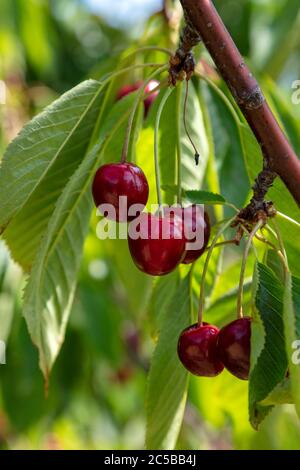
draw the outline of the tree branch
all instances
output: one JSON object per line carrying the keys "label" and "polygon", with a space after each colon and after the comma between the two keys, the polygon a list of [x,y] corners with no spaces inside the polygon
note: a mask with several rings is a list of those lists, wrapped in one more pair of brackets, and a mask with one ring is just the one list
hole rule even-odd
{"label": "tree branch", "polygon": [[284,134],[270,108],[257,82],[244,62],[242,57],[211,1],[212,0],[180,0],[184,11],[186,23],[190,36],[201,38],[215,63],[220,73],[227,84],[233,96],[246,119],[261,147],[264,157],[264,167],[279,175],[300,207],[300,161]]}

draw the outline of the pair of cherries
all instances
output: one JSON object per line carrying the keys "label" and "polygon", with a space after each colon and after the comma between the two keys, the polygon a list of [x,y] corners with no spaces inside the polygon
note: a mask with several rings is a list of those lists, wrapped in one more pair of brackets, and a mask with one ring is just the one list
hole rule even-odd
{"label": "pair of cherries", "polygon": [[179,338],[178,345],[178,356],[185,368],[194,375],[206,377],[214,377],[218,375],[223,371],[224,367],[232,374],[238,378],[243,380],[247,380],[249,376],[250,362],[250,352],[251,320],[248,316],[234,321],[224,327],[220,330],[215,326],[205,323],[201,325],[196,324],[189,327],[182,332]]}
{"label": "pair of cherries", "polygon": [[[147,180],[142,170],[136,164],[124,162],[104,165],[97,170],[93,183],[92,190],[94,200],[97,207],[108,204],[114,207],[115,213],[113,220],[120,222],[130,222],[128,232],[128,242],[131,255],[137,267],[145,273],[156,276],[168,274],[180,263],[189,264],[199,258],[206,248],[210,234],[210,225],[207,213],[202,214],[197,206],[175,209],[175,214],[167,209],[165,215],[159,215],[144,212],[131,216],[120,211],[120,196],[127,197],[127,207],[131,207],[138,203],[142,209],[146,205],[149,193],[149,188]],[[196,249],[186,249],[186,243],[194,240],[187,240],[184,234],[196,234],[200,229],[204,233],[202,245]],[[132,225],[139,226],[139,238],[131,236]],[[176,210],[178,215],[182,217],[176,217]],[[106,213],[107,218],[112,218]]]}

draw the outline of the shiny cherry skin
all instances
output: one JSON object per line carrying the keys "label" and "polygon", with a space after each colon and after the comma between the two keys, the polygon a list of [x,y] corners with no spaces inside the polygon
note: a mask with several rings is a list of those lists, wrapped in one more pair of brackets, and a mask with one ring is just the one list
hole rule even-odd
{"label": "shiny cherry skin", "polygon": [[227,325],[220,330],[217,343],[218,353],[222,361],[229,372],[235,376],[243,380],[247,380],[249,377],[250,363],[250,350],[251,328],[251,317],[244,317],[244,318],[236,320]]}
{"label": "shiny cherry skin", "polygon": [[[159,82],[155,80],[151,80],[147,85],[145,89],[145,94],[146,96],[149,92],[151,94],[145,98],[144,103],[145,113],[146,117],[152,104],[156,98],[159,92],[158,90],[151,93],[159,84]],[[143,86],[143,82],[139,81],[132,84],[121,87],[117,94],[117,100],[119,100],[123,98],[133,92],[136,91]]]}
{"label": "shiny cherry skin", "polygon": [[117,93],[117,100],[120,100],[131,93],[138,90],[142,85],[144,83],[141,81],[139,81],[132,84],[125,85],[121,87]]}
{"label": "shiny cherry skin", "polygon": [[185,256],[182,262],[184,264],[190,264],[196,261],[204,252],[208,244],[210,236],[210,221],[207,212],[202,210],[199,206],[193,205],[183,209],[184,233],[188,235],[187,243],[191,243],[197,239],[192,237],[193,234],[202,231],[203,233],[203,241],[202,246],[198,249],[193,250],[187,248]]}
{"label": "shiny cherry skin", "polygon": [[155,100],[159,93],[159,90],[153,91],[159,84],[159,82],[155,80],[151,80],[147,85],[145,89],[145,94],[151,93],[146,97],[144,101],[145,112],[145,116],[147,116],[149,112],[151,106]]}
{"label": "shiny cherry skin", "polygon": [[92,192],[95,204],[97,207],[102,204],[111,204],[115,209],[115,215],[110,217],[109,213],[104,214],[112,220],[116,220],[122,222],[133,220],[134,216],[129,216],[126,211],[120,210],[119,203],[120,203],[119,196],[127,196],[127,206],[128,210],[134,204],[140,204],[142,209],[146,204],[148,199],[149,189],[147,180],[142,170],[136,164],[124,162],[126,163],[119,163],[105,164],[98,169],[94,178],[92,188]]}
{"label": "shiny cherry skin", "polygon": [[224,366],[218,355],[216,346],[219,330],[217,327],[209,324],[204,323],[200,326],[195,324],[183,330],[179,338],[177,350],[180,361],[188,371],[195,375],[205,377],[214,377],[220,374],[223,370]]}
{"label": "shiny cherry skin", "polygon": [[[171,207],[166,209],[170,216],[176,217],[182,220],[183,233],[186,239],[186,250],[185,255],[181,263],[186,264],[190,264],[197,260],[204,252],[208,244],[210,236],[210,222],[209,217],[206,211],[203,211],[202,207],[194,204],[185,208],[177,207]],[[196,249],[192,249],[188,246],[196,242],[198,243],[194,234],[199,232],[202,233],[202,241],[201,246]]]}
{"label": "shiny cherry skin", "polygon": [[182,235],[182,226],[173,218],[165,217],[148,213],[142,213],[139,217],[129,224],[128,229],[128,242],[129,248],[133,261],[140,270],[145,273],[154,276],[159,276],[167,274],[174,270],[181,261],[184,255],[185,245],[185,241]]}

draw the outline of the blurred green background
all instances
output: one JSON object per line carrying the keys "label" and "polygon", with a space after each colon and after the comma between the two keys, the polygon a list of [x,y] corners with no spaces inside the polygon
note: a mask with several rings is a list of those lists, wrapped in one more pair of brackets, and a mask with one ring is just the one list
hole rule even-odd
{"label": "blurred green background", "polygon": [[[140,449],[144,444],[145,412],[144,402],[147,370],[153,348],[148,313],[152,280],[138,272],[132,265],[125,241],[99,241],[95,234],[96,216],[88,237],[74,306],[64,345],[51,377],[49,397],[45,399],[43,379],[38,367],[37,353],[28,336],[21,307],[23,276],[19,268],[12,262],[4,245],[0,244],[0,339],[7,342],[7,365],[0,365],[0,448],[57,449]],[[161,1],[57,0],[0,0],[0,153],[27,121],[60,94],[88,77],[99,77],[108,70],[123,50],[128,46],[141,43],[141,37],[150,44],[172,45],[173,36],[163,14]],[[247,385],[224,374],[212,382],[192,379],[188,404],[177,448],[201,449],[300,449],[300,427],[292,407],[280,407],[267,418],[259,432],[253,431],[247,421]],[[243,54],[263,83],[276,83],[282,106],[291,107],[291,84],[300,77],[300,9],[298,0],[217,0],[215,4]],[[177,8],[171,1],[166,3],[170,9]],[[299,116],[299,107],[293,113]]]}

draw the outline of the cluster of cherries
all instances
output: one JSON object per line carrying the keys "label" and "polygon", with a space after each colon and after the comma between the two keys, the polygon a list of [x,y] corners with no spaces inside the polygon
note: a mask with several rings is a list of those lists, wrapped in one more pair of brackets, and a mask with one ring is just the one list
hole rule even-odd
{"label": "cluster of cherries", "polygon": [[195,375],[206,377],[214,377],[218,375],[223,371],[224,367],[235,376],[243,380],[247,380],[249,376],[250,362],[250,352],[251,320],[248,316],[236,320],[227,325],[220,330],[215,326],[205,323],[192,325],[184,330],[179,337],[178,346],[178,355],[185,368]]}
{"label": "cluster of cherries", "polygon": [[[113,220],[130,224],[135,223],[137,219],[140,227],[140,236],[136,238],[131,236],[128,229],[128,244],[133,261],[140,270],[150,275],[157,276],[168,274],[177,267],[180,263],[189,264],[197,260],[206,249],[210,235],[210,222],[207,212],[199,214],[199,208],[194,205],[184,208],[177,208],[177,214],[182,217],[171,216],[167,209],[163,213],[153,214],[142,211],[133,217],[122,212],[119,205],[121,196],[126,197],[128,208],[138,203],[142,209],[148,202],[149,188],[147,180],[141,168],[132,163],[125,162],[102,165],[97,171],[92,186],[93,197],[96,207],[109,203],[115,209]],[[199,376],[213,377],[222,372],[225,366],[231,373],[241,379],[247,379],[249,374],[250,354],[250,337],[251,331],[250,318],[246,317],[231,323],[220,330],[216,327],[206,323],[193,325],[184,330],[181,334],[178,343],[178,355],[183,365],[192,373]],[[186,234],[196,233],[201,230],[204,234],[202,246],[198,249],[186,249],[187,243],[194,241],[186,238]],[[145,116],[157,95],[157,91],[150,93],[157,86],[157,82],[150,82],[145,90],[148,95],[144,100]],[[116,98],[120,99],[139,88],[142,83],[138,83],[134,85],[123,87],[119,92]],[[164,229],[169,235],[166,239],[163,235]],[[107,212],[103,212],[104,216],[111,218]]]}
{"label": "cluster of cherries", "polygon": [[[179,263],[190,264],[199,258],[206,248],[210,234],[210,225],[209,218],[207,213],[202,214],[199,208],[195,205],[184,208],[177,208],[177,213],[173,214],[166,209],[163,214],[153,214],[144,212],[131,216],[121,211],[119,205],[121,196],[126,197],[129,208],[137,204],[143,209],[146,205],[148,200],[149,190],[147,179],[141,168],[132,163],[127,162],[104,164],[98,169],[94,178],[92,189],[94,201],[97,207],[108,204],[115,208],[113,220],[120,222],[129,222],[129,227],[137,217],[140,228],[140,237],[136,239],[130,236],[131,231],[128,229],[128,240],[129,248],[133,261],[140,270],[150,275],[159,276],[167,274],[174,270]],[[186,239],[185,234],[197,233],[202,230],[204,234],[202,246],[198,249],[186,250],[186,243],[192,243],[194,239]],[[144,101],[145,113],[147,114],[151,105],[157,96],[157,91],[150,92],[157,86],[157,82],[151,81],[145,89],[145,93],[150,93]],[[142,84],[138,83],[134,85],[123,87],[119,92],[116,98],[120,99],[139,88]],[[107,217],[111,218],[108,213],[104,213]],[[163,236],[167,233],[168,237]]]}

